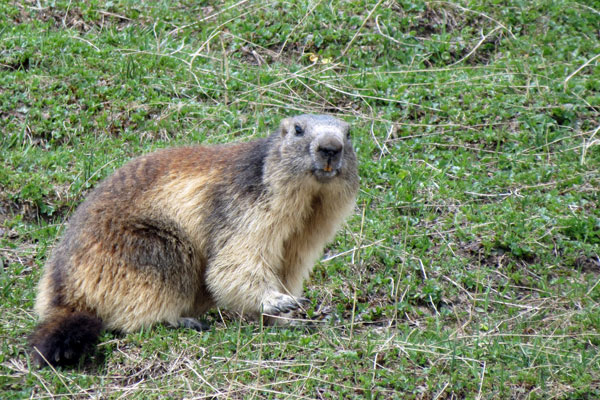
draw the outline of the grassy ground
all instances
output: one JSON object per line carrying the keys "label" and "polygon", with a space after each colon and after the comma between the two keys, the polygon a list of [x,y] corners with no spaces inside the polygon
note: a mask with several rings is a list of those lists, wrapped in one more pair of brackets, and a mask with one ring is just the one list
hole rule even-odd
{"label": "grassy ground", "polygon": [[[587,0],[335,1],[111,1],[38,1],[0,2],[0,398],[242,398],[589,399],[600,397],[600,204],[600,6]],[[282,117],[303,112],[333,113],[352,123],[362,182],[356,210],[318,265],[305,290],[312,303],[309,317],[327,316],[310,329],[272,329],[216,312],[209,314],[213,330],[204,334],[162,327],[124,336],[104,334],[95,363],[73,370],[33,369],[24,350],[27,335],[37,321],[31,309],[41,269],[66,219],[92,186],[130,158],[166,146],[246,140],[267,134]]]}

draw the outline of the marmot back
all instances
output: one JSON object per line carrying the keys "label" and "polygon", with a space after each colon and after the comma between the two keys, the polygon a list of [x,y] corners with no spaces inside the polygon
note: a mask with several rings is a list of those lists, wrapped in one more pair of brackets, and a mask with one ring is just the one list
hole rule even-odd
{"label": "marmot back", "polygon": [[332,117],[321,115],[303,115],[282,120],[279,130],[268,137],[245,143],[168,149],[134,159],[100,184],[78,208],[71,218],[63,237],[45,266],[35,307],[41,321],[30,339],[36,360],[41,364],[67,365],[77,362],[83,354],[92,350],[102,329],[129,332],[158,323],[201,329],[207,328],[195,318],[215,306],[258,317],[264,313],[270,322],[278,321],[277,317],[300,306],[306,300],[301,297],[303,284],[324,246],[353,207],[358,188],[357,160],[351,145],[348,124]]}

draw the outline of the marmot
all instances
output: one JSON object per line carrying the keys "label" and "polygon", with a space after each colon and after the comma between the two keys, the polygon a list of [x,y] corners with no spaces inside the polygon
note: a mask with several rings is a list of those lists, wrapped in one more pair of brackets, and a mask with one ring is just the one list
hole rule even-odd
{"label": "marmot", "polygon": [[30,337],[34,357],[39,364],[67,365],[75,363],[94,348],[102,329],[129,332],[158,323],[202,329],[206,326],[195,318],[215,306],[258,317],[262,314],[276,316],[297,308],[305,299],[301,298],[303,283],[327,241],[331,240],[341,222],[353,209],[359,185],[356,156],[351,144],[348,124],[333,117],[322,115],[302,115],[281,120],[280,128],[268,137],[244,143],[166,149],[134,159],[103,181],[74,212],[62,239],[45,265],[35,306],[40,322]]}

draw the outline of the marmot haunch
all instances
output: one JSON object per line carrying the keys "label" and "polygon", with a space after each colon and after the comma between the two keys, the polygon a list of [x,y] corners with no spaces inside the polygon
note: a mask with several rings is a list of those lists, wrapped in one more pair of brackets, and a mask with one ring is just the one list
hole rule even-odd
{"label": "marmot haunch", "polygon": [[244,143],[166,149],[134,159],[103,181],[75,211],[62,238],[45,266],[35,306],[40,322],[30,337],[34,358],[40,364],[71,365],[93,349],[102,329],[129,332],[158,323],[202,329],[206,326],[195,318],[215,306],[257,317],[266,314],[273,318],[300,306],[303,282],[308,276],[313,264],[344,218],[352,211],[359,184],[356,156],[351,144],[348,123],[323,115],[302,115],[281,120],[280,129],[268,137]]}

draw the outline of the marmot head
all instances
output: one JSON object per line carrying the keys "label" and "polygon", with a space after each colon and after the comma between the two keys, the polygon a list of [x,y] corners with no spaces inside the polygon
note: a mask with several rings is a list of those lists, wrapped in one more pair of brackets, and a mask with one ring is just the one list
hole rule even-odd
{"label": "marmot head", "polygon": [[280,133],[282,141],[281,152],[285,159],[294,163],[293,167],[300,172],[310,172],[320,183],[325,183],[338,176],[356,173],[356,157],[350,141],[349,124],[330,116],[307,114],[283,119],[280,125]]}

